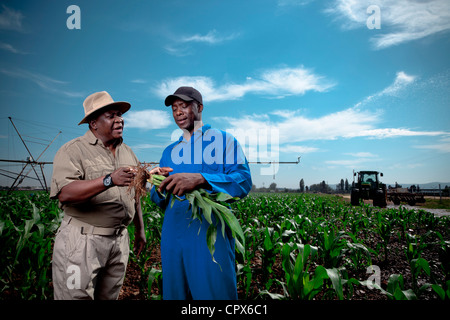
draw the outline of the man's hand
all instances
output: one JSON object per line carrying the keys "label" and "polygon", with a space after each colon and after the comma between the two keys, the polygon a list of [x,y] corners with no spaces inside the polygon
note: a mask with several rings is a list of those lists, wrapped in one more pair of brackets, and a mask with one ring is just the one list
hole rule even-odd
{"label": "man's hand", "polygon": [[140,229],[136,229],[135,233],[134,248],[135,253],[138,258],[140,254],[144,248],[146,243],[145,232],[143,228]]}
{"label": "man's hand", "polygon": [[162,175],[166,177],[170,176],[169,175],[169,173],[173,171],[173,169],[169,167],[157,167],[150,170],[149,174],[155,174]]}
{"label": "man's hand", "polygon": [[119,186],[129,186],[134,178],[135,176],[135,171],[133,168],[129,167],[121,167],[113,172],[112,174],[111,172],[111,177],[114,184],[114,185]]}
{"label": "man's hand", "polygon": [[158,191],[162,192],[165,190],[175,195],[179,196],[183,196],[187,192],[189,192],[199,188],[206,188],[210,187],[210,186],[204,177],[199,173],[177,173],[167,177],[167,178],[162,181],[159,187]]}

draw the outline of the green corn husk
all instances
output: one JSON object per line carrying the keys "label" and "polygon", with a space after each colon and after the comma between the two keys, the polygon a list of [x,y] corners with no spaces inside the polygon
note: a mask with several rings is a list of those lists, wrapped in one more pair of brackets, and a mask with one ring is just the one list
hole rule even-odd
{"label": "green corn husk", "polygon": [[[237,197],[233,197],[226,193],[210,193],[203,189],[198,189],[185,194],[186,199],[182,199],[174,194],[171,201],[171,207],[177,201],[189,201],[190,205],[188,210],[192,208],[192,220],[198,219],[201,223],[203,218],[210,224],[207,231],[206,238],[208,248],[211,254],[212,260],[217,263],[214,258],[215,244],[217,237],[217,225],[220,220],[221,224],[221,233],[225,239],[225,223],[229,227],[235,240],[237,252],[244,254],[245,239],[241,225],[228,206],[228,203],[240,199]],[[165,176],[153,174],[147,181],[157,188],[165,178]],[[158,192],[169,201],[171,193],[165,195]],[[213,215],[215,218],[216,224],[213,223]]]}

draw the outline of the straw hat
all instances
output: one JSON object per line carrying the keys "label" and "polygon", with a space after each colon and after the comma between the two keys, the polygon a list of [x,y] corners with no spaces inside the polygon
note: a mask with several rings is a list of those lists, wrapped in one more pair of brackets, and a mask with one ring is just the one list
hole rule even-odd
{"label": "straw hat", "polygon": [[127,102],[119,101],[115,102],[109,94],[105,91],[100,91],[102,92],[97,92],[92,94],[87,97],[83,103],[85,114],[84,118],[80,121],[79,125],[83,123],[88,123],[89,116],[98,111],[104,108],[113,106],[118,107],[121,112],[124,113],[130,109],[131,105]]}

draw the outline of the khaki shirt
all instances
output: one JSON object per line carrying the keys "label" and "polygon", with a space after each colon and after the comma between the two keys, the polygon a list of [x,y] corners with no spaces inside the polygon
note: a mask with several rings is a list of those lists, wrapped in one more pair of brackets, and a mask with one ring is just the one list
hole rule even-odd
{"label": "khaki shirt", "polygon": [[[111,151],[104,146],[101,140],[97,139],[89,129],[85,135],[72,140],[68,142],[59,149],[55,156],[53,164],[53,171],[50,195],[51,198],[56,198],[63,187],[76,180],[92,180],[109,174],[121,167],[128,166],[135,166],[140,163],[130,147],[121,142],[117,145],[114,156]],[[102,227],[109,228],[114,227],[127,226],[133,219],[135,212],[135,207],[134,190],[129,191],[127,186],[123,187],[113,186],[88,200],[86,202],[74,204],[59,204],[65,214],[97,227]]]}

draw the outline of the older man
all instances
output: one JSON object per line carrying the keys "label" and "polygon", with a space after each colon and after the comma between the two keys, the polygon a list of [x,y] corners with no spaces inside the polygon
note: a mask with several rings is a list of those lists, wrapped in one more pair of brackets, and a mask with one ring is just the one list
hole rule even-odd
{"label": "older man", "polygon": [[214,257],[217,263],[213,261],[206,243],[207,222],[192,221],[188,201],[176,201],[172,206],[159,194],[167,191],[182,198],[186,192],[201,188],[216,192],[225,192],[234,197],[245,197],[251,189],[252,183],[249,167],[241,148],[235,138],[225,132],[212,128],[202,122],[203,101],[200,92],[191,87],[181,87],[165,99],[165,105],[171,107],[174,120],[183,133],[179,139],[164,150],[160,163],[160,167],[169,167],[173,170],[161,184],[157,193],[154,187],[151,192],[152,200],[165,210],[164,220],[162,229],[161,250],[163,281],[163,298],[167,300],[172,299],[200,299],[204,300],[221,299],[237,299],[237,292],[235,267],[235,242],[228,227],[224,238],[219,231],[216,240]]}
{"label": "older man", "polygon": [[138,255],[145,244],[145,235],[140,202],[128,188],[134,176],[132,168],[140,162],[130,148],[122,142],[124,123],[122,115],[131,108],[128,102],[115,102],[107,92],[103,91],[88,96],[84,102],[85,116],[79,124],[87,123],[90,127],[84,135],[68,142],[60,148],[54,158],[50,197],[59,199],[60,205],[64,212],[64,217],[55,239],[52,269],[54,293],[54,299],[117,299],[123,282],[129,255],[129,239],[127,231],[128,224],[133,220],[136,227],[136,238],[135,245]]}

